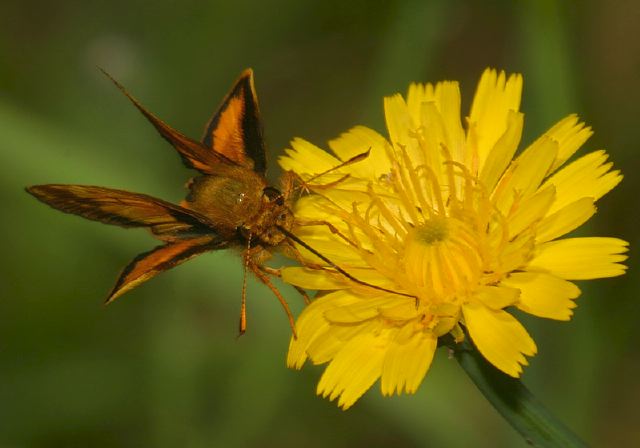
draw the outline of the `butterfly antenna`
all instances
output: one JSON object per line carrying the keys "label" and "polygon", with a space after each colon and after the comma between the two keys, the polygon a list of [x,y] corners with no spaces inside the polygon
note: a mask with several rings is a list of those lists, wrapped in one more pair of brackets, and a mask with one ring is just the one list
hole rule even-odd
{"label": "butterfly antenna", "polygon": [[[343,162],[331,168],[320,173],[314,175],[305,181],[303,181],[302,187],[304,187],[313,181],[327,174],[349,165],[365,160],[370,154],[371,148],[368,149],[368,150],[362,153],[356,155]],[[349,177],[349,173],[342,177],[342,178],[335,182],[336,183],[342,182],[344,180]]]}

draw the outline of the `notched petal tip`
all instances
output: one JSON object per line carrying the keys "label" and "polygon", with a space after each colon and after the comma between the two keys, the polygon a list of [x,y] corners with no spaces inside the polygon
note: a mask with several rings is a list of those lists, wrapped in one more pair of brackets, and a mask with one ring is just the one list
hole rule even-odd
{"label": "notched petal tip", "polygon": [[469,303],[462,307],[466,325],[472,340],[482,355],[496,367],[512,377],[519,377],[522,372],[522,366],[527,365],[528,361],[525,356],[534,356],[537,352],[537,346],[524,327],[510,314],[501,310],[491,310],[480,304]]}

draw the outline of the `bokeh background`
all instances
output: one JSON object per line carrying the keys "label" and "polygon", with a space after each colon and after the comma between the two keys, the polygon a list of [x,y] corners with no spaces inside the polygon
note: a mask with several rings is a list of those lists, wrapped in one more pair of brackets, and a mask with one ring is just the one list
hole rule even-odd
{"label": "bokeh background", "polygon": [[[205,122],[242,68],[254,67],[269,148],[270,178],[278,179],[277,156],[296,135],[320,145],[358,123],[383,131],[382,95],[405,91],[409,81],[461,80],[466,111],[482,69],[491,66],[524,73],[525,144],[568,113],[577,112],[596,132],[583,151],[605,147],[627,178],[599,204],[599,212],[585,230],[591,234],[619,236],[632,242],[630,271],[626,277],[580,284],[584,291],[572,322],[526,321],[540,348],[523,380],[550,409],[593,446],[640,446],[637,404],[640,400],[639,307],[635,252],[638,242],[640,54],[640,5],[636,0],[563,2],[377,1],[171,1],[113,0],[108,2],[4,0],[0,17],[0,237],[0,447],[4,447],[429,446],[527,446],[485,401],[456,363],[440,352],[418,394],[384,399],[374,389],[347,413],[313,394],[321,369],[308,366],[301,372],[286,370],[284,362],[290,331],[279,305],[266,288],[251,280],[249,291],[249,331],[241,338],[236,338],[242,276],[241,262],[234,251],[207,254],[149,282],[105,309],[101,303],[119,271],[132,257],[156,244],[145,232],[113,228],[52,211],[24,193],[23,186],[40,183],[88,183],[144,192],[177,202],[185,194],[182,185],[190,175],[170,148],[96,67],[105,67],[152,111],[189,135],[199,137]],[[296,314],[303,305],[295,291],[282,287]]]}

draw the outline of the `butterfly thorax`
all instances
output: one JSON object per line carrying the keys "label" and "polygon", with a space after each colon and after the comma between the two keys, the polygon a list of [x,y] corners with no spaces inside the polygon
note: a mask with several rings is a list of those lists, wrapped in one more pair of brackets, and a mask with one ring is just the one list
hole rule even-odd
{"label": "butterfly thorax", "polygon": [[190,185],[190,192],[184,204],[189,208],[205,216],[215,224],[215,231],[228,240],[232,240],[238,238],[255,240],[269,246],[274,246],[279,244],[286,238],[278,228],[279,225],[289,231],[294,222],[293,214],[282,199],[281,195],[273,195],[274,189],[267,186],[263,178],[253,172],[244,171],[241,176],[203,176],[193,179]]}

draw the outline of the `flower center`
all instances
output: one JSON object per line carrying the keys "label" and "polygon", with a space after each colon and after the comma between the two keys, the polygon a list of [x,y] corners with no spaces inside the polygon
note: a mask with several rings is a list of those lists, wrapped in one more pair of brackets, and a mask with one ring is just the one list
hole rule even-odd
{"label": "flower center", "polygon": [[407,276],[407,283],[416,289],[416,293],[423,305],[432,306],[444,303],[459,303],[471,290],[477,284],[482,272],[482,262],[473,228],[463,222],[453,217],[435,217],[426,220],[411,230],[405,240],[404,263],[404,269]]}
{"label": "flower center", "polygon": [[448,234],[447,222],[446,218],[434,218],[428,220],[424,223],[415,229],[415,239],[428,246],[444,241]]}

